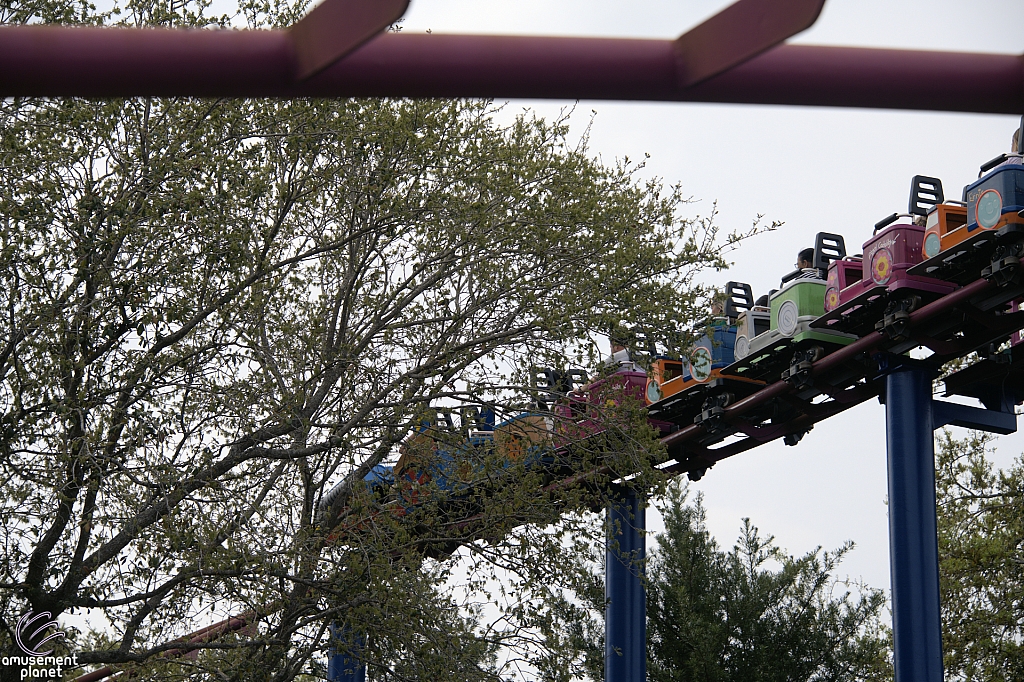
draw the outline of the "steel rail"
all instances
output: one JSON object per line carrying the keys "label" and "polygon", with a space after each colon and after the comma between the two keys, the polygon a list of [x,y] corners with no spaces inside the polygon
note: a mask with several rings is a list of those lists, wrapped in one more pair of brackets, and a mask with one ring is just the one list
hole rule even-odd
{"label": "steel rail", "polygon": [[[695,463],[711,465],[720,460],[748,450],[789,433],[805,430],[816,423],[864,402],[873,395],[866,393],[845,401],[837,400],[838,406],[821,410],[819,414],[801,415],[791,421],[779,425],[777,433],[770,438],[747,437],[741,441],[717,450],[702,447],[695,457]],[[910,326],[921,324],[968,301],[993,286],[988,280],[980,279],[910,313]],[[831,369],[840,367],[860,354],[876,349],[888,340],[883,334],[874,332],[812,364],[812,376],[823,374]],[[772,400],[794,392],[796,388],[782,379],[725,408],[722,417],[723,422],[740,417]],[[621,476],[611,466],[604,466],[578,473],[543,486],[540,492],[549,493],[582,485],[595,478]],[[694,424],[661,438],[660,442],[670,449],[678,449],[687,442],[706,433],[706,426]],[[692,462],[681,461],[661,469],[664,473],[673,474],[685,473]],[[482,514],[454,521],[450,526],[461,530],[482,519]]]}
{"label": "steel rail", "polygon": [[[183,647],[171,649],[161,652],[157,657],[171,658],[197,650],[186,648],[192,645],[201,644],[222,634],[244,628],[254,620],[257,614],[254,610],[237,616],[233,616],[188,634],[174,641],[182,643]],[[98,682],[112,676],[124,674],[124,670],[116,670],[108,665],[101,668],[74,678],[72,682]]]}
{"label": "steel rail", "polygon": [[1020,55],[789,45],[780,45],[701,83],[686,87],[687,66],[672,40],[385,33],[375,38],[311,78],[300,78],[297,49],[288,31],[181,30],[85,27],[0,26],[0,96],[72,96],[95,97],[167,96],[232,97],[471,97],[630,100],[863,107],[1011,114],[1024,110],[1024,58]]}
{"label": "steel rail", "polygon": [[866,392],[849,400],[835,401],[818,406],[825,409],[815,410],[813,414],[802,414],[788,421],[771,428],[768,434],[756,434],[731,444],[715,448],[702,447],[690,458],[662,468],[662,471],[672,474],[685,473],[701,467],[710,467],[722,460],[744,452],[786,435],[804,432],[818,423],[858,405],[875,396],[877,392]]}

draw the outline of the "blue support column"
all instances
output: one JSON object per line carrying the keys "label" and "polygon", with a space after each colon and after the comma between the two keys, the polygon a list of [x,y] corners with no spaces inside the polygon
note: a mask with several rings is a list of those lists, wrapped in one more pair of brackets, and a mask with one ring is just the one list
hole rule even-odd
{"label": "blue support column", "polygon": [[366,682],[366,668],[355,658],[351,657],[347,651],[339,652],[339,650],[345,650],[351,633],[344,627],[335,623],[330,626],[332,642],[329,652],[327,679],[331,682]]}
{"label": "blue support column", "polygon": [[619,504],[610,506],[607,511],[606,586],[605,637],[605,680],[609,682],[646,682],[646,614],[645,593],[642,580],[645,555],[645,511],[636,492],[629,489]]}
{"label": "blue support column", "polygon": [[924,367],[911,365],[897,369],[887,376],[886,404],[890,547],[894,651],[896,682],[943,682],[936,511],[932,403],[932,371]]}

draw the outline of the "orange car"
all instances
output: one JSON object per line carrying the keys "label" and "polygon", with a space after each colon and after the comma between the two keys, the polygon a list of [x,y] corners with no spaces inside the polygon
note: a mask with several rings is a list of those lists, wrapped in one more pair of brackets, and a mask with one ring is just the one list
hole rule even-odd
{"label": "orange car", "polygon": [[922,250],[925,260],[962,242],[970,236],[967,229],[967,209],[965,205],[943,203],[935,205],[928,213],[924,238],[922,244]]}

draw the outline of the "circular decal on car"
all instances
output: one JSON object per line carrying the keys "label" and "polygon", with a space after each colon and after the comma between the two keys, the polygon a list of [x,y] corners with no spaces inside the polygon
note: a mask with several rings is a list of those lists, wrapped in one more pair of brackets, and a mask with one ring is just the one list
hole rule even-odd
{"label": "circular decal on car", "polygon": [[790,337],[795,334],[799,321],[799,312],[797,303],[793,300],[786,300],[779,306],[777,317],[777,329],[783,336]]}
{"label": "circular decal on car", "polygon": [[872,279],[876,284],[884,284],[888,282],[893,272],[893,257],[888,248],[878,248],[872,257],[870,266]]}
{"label": "circular decal on car", "polygon": [[739,360],[745,358],[749,353],[749,340],[746,335],[737,335],[734,345],[734,359]]}
{"label": "circular decal on car", "polygon": [[976,207],[976,213],[978,224],[982,227],[988,229],[994,228],[1001,218],[1002,208],[1001,198],[998,192],[992,188],[983,192],[979,198]]}
{"label": "circular decal on car", "polygon": [[702,345],[693,350],[690,356],[690,373],[692,378],[699,382],[703,383],[710,379],[711,375],[713,361],[711,351]]}
{"label": "circular decal on car", "polygon": [[824,308],[826,312],[833,310],[839,305],[839,289],[835,286],[830,286],[826,291],[824,304]]}
{"label": "circular decal on car", "polygon": [[657,381],[649,378],[646,389],[646,397],[648,403],[655,403],[662,399],[662,392]]}

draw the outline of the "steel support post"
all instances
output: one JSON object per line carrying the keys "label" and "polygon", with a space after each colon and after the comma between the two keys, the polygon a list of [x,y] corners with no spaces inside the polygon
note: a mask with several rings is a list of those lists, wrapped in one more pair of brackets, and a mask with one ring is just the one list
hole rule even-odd
{"label": "steel support post", "polygon": [[332,642],[329,652],[327,679],[331,682],[366,682],[366,669],[357,658],[352,657],[347,649],[351,633],[346,627],[333,623],[330,627]]}
{"label": "steel support post", "polygon": [[890,547],[894,649],[896,682],[943,682],[936,512],[932,399],[932,372],[929,368],[911,366],[897,369],[887,376],[886,406]]}
{"label": "steel support post", "polygon": [[645,513],[639,494],[629,489],[617,504],[610,505],[607,510],[606,583],[605,640],[605,680],[617,682],[646,682],[646,609],[643,576],[645,553]]}

